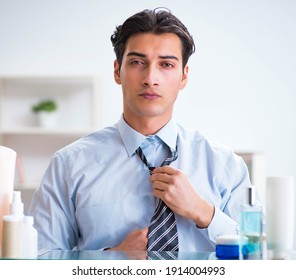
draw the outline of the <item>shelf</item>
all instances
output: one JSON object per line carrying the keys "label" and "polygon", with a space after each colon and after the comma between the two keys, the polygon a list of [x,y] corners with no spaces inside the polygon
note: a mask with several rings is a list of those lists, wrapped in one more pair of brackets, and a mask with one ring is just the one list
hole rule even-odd
{"label": "shelf", "polygon": [[40,182],[22,183],[20,183],[16,182],[14,188],[14,190],[18,191],[27,190],[32,190],[32,191],[36,189],[39,186]]}
{"label": "shelf", "polygon": [[84,135],[96,129],[94,128],[71,128],[67,127],[61,128],[63,127],[55,128],[47,128],[33,127],[29,127],[23,128],[25,127],[22,127],[18,128],[4,128],[0,130],[0,134],[4,135],[57,135],[72,135],[74,136],[78,135]]}
{"label": "shelf", "polygon": [[[0,76],[0,145],[6,146],[16,151],[18,158],[15,181],[15,188],[19,190],[30,192],[39,186],[43,175],[52,157],[55,152],[89,133],[100,128],[102,99],[101,101],[100,78],[91,76]],[[41,101],[50,99],[55,100],[58,108],[57,113],[58,121],[54,127],[46,128],[38,126],[37,117],[32,110],[32,106]]]}
{"label": "shelf", "polygon": [[78,77],[16,77],[0,77],[0,129],[8,128],[10,129],[22,127],[32,127],[37,126],[37,120],[36,116],[31,109],[33,105],[42,100],[54,99],[58,106],[57,110],[58,118],[57,128],[99,127],[100,117],[100,111],[97,106],[101,106],[100,87],[98,78],[92,77]]}

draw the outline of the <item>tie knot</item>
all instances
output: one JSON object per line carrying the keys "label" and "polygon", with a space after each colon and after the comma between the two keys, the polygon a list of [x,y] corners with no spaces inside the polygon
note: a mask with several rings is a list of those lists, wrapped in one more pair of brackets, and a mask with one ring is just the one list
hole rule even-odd
{"label": "tie knot", "polygon": [[[170,163],[176,160],[178,156],[178,140],[177,138],[176,145],[176,149],[174,150],[170,149],[169,148],[170,152],[167,158],[162,162],[161,166],[170,165]],[[150,172],[151,175],[152,173],[152,172],[155,168],[150,165],[141,147],[138,147],[137,151],[136,149],[136,152],[142,161],[148,168]]]}

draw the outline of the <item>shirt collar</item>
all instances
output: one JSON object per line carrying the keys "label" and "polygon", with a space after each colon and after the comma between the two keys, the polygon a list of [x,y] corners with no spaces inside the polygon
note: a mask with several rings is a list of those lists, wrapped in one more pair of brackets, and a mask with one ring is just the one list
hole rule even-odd
{"label": "shirt collar", "polygon": [[[138,132],[128,125],[125,121],[122,114],[120,119],[117,124],[118,130],[124,145],[129,156],[132,156],[137,148],[144,142],[147,137]],[[155,134],[156,135],[173,150],[175,151],[176,147],[176,142],[178,134],[178,127],[176,123],[172,118],[164,127]]]}

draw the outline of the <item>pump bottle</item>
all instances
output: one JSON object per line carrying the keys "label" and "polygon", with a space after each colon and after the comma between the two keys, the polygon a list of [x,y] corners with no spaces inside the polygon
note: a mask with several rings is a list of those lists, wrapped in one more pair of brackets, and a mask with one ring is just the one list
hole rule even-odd
{"label": "pump bottle", "polygon": [[22,254],[22,231],[24,212],[24,206],[21,200],[21,193],[18,191],[14,191],[13,194],[12,202],[10,206],[10,215],[3,216],[3,223],[2,246],[2,258],[20,258]]}

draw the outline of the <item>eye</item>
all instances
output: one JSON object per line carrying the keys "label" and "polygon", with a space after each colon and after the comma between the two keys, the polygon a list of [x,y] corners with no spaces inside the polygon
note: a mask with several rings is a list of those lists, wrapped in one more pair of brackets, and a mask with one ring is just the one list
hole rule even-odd
{"label": "eye", "polygon": [[162,65],[161,66],[165,68],[173,68],[174,66],[175,65],[169,62],[164,62],[160,64]]}
{"label": "eye", "polygon": [[130,63],[132,65],[142,65],[145,63],[143,61],[139,60],[131,60]]}

